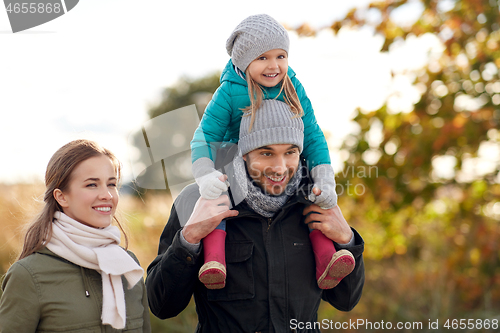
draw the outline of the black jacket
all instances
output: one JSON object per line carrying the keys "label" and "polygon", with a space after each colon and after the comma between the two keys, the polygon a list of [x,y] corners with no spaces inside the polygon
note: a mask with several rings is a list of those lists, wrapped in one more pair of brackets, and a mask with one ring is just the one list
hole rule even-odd
{"label": "black jacket", "polygon": [[355,246],[349,249],[356,259],[355,270],[340,282],[335,288],[322,291],[317,285],[315,274],[315,261],[309,237],[309,231],[302,215],[303,209],[311,203],[306,199],[310,181],[305,176],[298,191],[274,218],[268,219],[254,212],[243,202],[235,207],[239,212],[238,216],[227,219],[226,253],[227,277],[225,289],[209,290],[198,280],[198,271],[204,262],[203,253],[190,253],[180,242],[180,231],[186,222],[199,196],[197,184],[188,185],[176,199],[169,219],[160,239],[158,255],[148,268],[146,283],[150,308],[156,316],[163,319],[176,316],[186,307],[194,294],[199,321],[197,332],[292,332],[297,323],[317,322],[317,310],[322,298],[341,311],[349,311],[359,302],[364,282],[364,266],[362,254],[365,245],[360,235],[353,229],[355,237]]}

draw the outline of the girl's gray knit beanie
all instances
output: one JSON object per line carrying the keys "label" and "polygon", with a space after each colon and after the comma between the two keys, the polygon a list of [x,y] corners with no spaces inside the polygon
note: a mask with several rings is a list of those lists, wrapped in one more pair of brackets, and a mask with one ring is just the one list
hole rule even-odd
{"label": "girl's gray knit beanie", "polygon": [[228,39],[226,43],[226,48],[228,53],[231,57],[234,65],[244,72],[245,72],[249,64],[258,57],[269,50],[278,49],[284,49],[288,54],[289,46],[289,38],[288,33],[284,27],[272,17],[266,14],[251,15],[245,19],[237,26]]}

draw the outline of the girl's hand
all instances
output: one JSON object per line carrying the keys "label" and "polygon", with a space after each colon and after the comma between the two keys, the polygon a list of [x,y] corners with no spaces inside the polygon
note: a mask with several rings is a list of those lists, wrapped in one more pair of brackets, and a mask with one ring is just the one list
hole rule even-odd
{"label": "girl's hand", "polygon": [[335,189],[336,185],[335,181],[335,177],[333,169],[330,164],[322,164],[318,165],[311,170],[311,176],[314,183],[312,193],[310,193],[308,199],[323,209],[329,209],[337,205],[337,195]]}
{"label": "girl's hand", "polygon": [[[199,190],[200,194],[204,199],[213,200],[219,198],[223,192],[227,191],[228,187],[226,182],[227,176],[216,170],[214,170],[208,174],[197,179],[196,180],[199,186]],[[223,181],[221,177],[225,177]]]}
{"label": "girl's hand", "polygon": [[315,182],[312,192],[309,196],[309,200],[313,202],[321,208],[326,210],[327,209],[331,209],[337,205],[337,195],[335,191],[335,186],[331,184],[326,184],[324,183],[319,185]]}

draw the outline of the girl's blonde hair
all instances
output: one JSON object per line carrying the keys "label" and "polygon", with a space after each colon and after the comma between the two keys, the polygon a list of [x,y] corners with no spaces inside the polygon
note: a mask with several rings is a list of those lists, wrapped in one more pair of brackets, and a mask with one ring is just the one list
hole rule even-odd
{"label": "girl's blonde hair", "polygon": [[[251,116],[249,131],[251,131],[255,117],[255,112],[260,106],[262,102],[264,93],[263,91],[263,87],[252,78],[247,68],[245,74],[248,87],[248,91],[250,99],[250,106],[243,109],[244,113],[244,116]],[[283,93],[283,97],[285,102],[290,108],[295,115],[294,117],[302,117],[304,112],[300,102],[299,98],[291,80],[286,72],[281,84],[281,88],[275,100]]]}
{"label": "girl's blonde hair", "polygon": [[[63,192],[67,190],[73,170],[82,162],[90,158],[103,155],[108,157],[113,163],[118,182],[120,180],[121,172],[121,164],[113,153],[90,140],[81,139],[70,142],[57,150],[51,158],[48,164],[45,175],[45,180],[46,190],[44,195],[44,199],[45,204],[42,210],[32,222],[29,226],[25,234],[23,248],[18,260],[22,259],[39,250],[52,238],[52,223],[54,219],[54,213],[63,209],[54,198],[53,193],[55,189],[59,189]],[[113,217],[124,236],[126,249],[128,246],[128,238],[123,228],[117,219]]]}

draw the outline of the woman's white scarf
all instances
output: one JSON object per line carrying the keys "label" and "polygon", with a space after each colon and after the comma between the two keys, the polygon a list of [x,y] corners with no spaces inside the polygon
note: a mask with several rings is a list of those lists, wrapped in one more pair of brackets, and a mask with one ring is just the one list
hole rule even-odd
{"label": "woman's white scarf", "polygon": [[75,220],[60,212],[55,212],[52,233],[52,237],[46,246],[50,251],[77,265],[101,272],[103,292],[102,323],[108,324],[117,329],[124,329],[126,321],[126,313],[124,289],[123,290],[122,275],[128,280],[128,289],[132,288],[143,277],[143,270],[125,250],[119,246],[120,240],[120,230],[115,226],[111,226],[101,229],[90,227]]}

